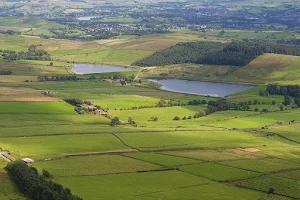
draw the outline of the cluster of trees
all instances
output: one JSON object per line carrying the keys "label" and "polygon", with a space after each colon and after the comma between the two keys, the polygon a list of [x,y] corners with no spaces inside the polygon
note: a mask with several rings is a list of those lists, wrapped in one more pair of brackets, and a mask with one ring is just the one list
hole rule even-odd
{"label": "cluster of trees", "polygon": [[0,50],[0,51],[2,54],[3,59],[11,61],[18,60],[51,60],[50,56],[46,51],[42,50],[38,50],[36,45],[31,45],[28,49],[28,51],[26,52],[22,52],[24,51],[19,52],[8,50]]}
{"label": "cluster of trees", "polygon": [[269,94],[278,95],[286,95],[294,97],[300,97],[300,86],[298,85],[278,86],[280,85],[268,85],[266,90]]}
{"label": "cluster of trees", "polygon": [[[73,109],[79,114],[84,114],[86,112],[93,112],[98,109],[101,109],[101,107],[97,105],[93,106],[92,102],[90,101],[85,100],[83,101],[79,99],[75,98],[71,98],[67,99],[64,99],[64,101],[76,107]],[[89,106],[91,107],[85,107],[83,106],[84,104]]]}
{"label": "cluster of trees", "polygon": [[85,102],[81,100],[76,98],[70,98],[68,99],[64,99],[64,101],[74,106],[78,106],[83,104]]}
{"label": "cluster of trees", "polygon": [[72,194],[70,190],[58,184],[48,180],[44,177],[39,175],[37,170],[33,167],[28,166],[22,161],[15,161],[8,164],[7,168],[8,174],[18,187],[20,191],[33,200],[81,200],[83,199]]}
{"label": "cluster of trees", "polygon": [[[240,103],[230,102],[225,99],[221,99],[219,100],[213,101],[209,101],[208,104],[207,109],[206,109],[203,111],[199,112],[194,115],[194,118],[197,118],[205,116],[213,113],[218,111],[233,110],[240,110],[247,111],[251,109],[250,105],[254,105],[259,104],[261,103],[257,100],[252,101],[238,102]],[[262,109],[262,112],[268,112],[268,109]],[[257,109],[255,109],[255,111],[260,111]],[[273,101],[272,104],[274,103]],[[276,105],[276,102],[275,103]]]}
{"label": "cluster of trees", "polygon": [[[185,116],[181,119],[183,120],[187,120],[188,118],[188,120],[192,119],[192,116],[188,116],[188,117]],[[180,117],[178,116],[176,116],[172,119],[176,121],[180,120]]]}
{"label": "cluster of trees", "polygon": [[42,82],[47,81],[77,81],[81,79],[74,75],[71,76],[38,76],[38,80]]}
{"label": "cluster of trees", "polygon": [[180,106],[184,106],[187,104],[181,103],[177,103],[171,100],[170,101],[166,101],[162,99],[155,105],[153,106],[138,106],[140,107],[135,106],[130,109],[134,110],[141,109],[149,108],[162,107],[167,107]]}
{"label": "cluster of trees", "polygon": [[[284,101],[281,103],[283,104],[280,108],[282,111],[284,108],[284,106],[288,106],[292,105],[294,109],[295,108],[300,107],[300,86],[298,85],[278,86],[280,85],[268,85],[266,91],[267,93],[275,95],[284,95]],[[295,98],[292,98],[293,97]]]}
{"label": "cluster of trees", "polygon": [[189,63],[196,63],[199,59],[201,57],[206,54],[210,52],[215,52],[221,50],[226,45],[222,43],[212,42],[191,42],[189,43],[180,43],[167,49],[159,51],[150,56],[143,59],[134,63],[134,65],[147,67],[148,66],[161,66],[174,64]]}
{"label": "cluster of trees", "polygon": [[181,43],[164,50],[156,52],[152,55],[141,60],[133,64],[135,65],[147,67],[148,66],[160,66],[176,64],[188,63],[205,64],[220,65],[224,65],[243,66],[249,63],[256,58],[256,57],[265,53],[272,53],[292,55],[300,56],[300,46],[294,45],[281,44],[273,43],[268,41],[254,40],[242,40],[240,41],[233,41],[229,44],[214,42],[201,42]]}
{"label": "cluster of trees", "polygon": [[12,73],[12,71],[10,70],[0,70],[0,75],[11,75]]}
{"label": "cluster of trees", "polygon": [[118,117],[113,117],[115,118],[111,119],[110,126],[114,126],[122,124],[122,123]]}
{"label": "cluster of trees", "polygon": [[188,102],[188,105],[196,105],[207,104],[207,101],[205,100],[192,100]]}

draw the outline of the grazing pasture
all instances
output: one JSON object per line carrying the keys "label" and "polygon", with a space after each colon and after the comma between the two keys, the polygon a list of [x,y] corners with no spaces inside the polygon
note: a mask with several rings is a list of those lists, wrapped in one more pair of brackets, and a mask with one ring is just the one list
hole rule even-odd
{"label": "grazing pasture", "polygon": [[262,191],[268,192],[270,188],[274,189],[275,194],[283,195],[287,197],[291,197],[295,199],[299,199],[300,197],[299,192],[300,182],[292,179],[278,177],[277,175],[269,175],[271,176],[264,177],[257,179],[252,180],[239,183],[237,184],[244,187],[257,190]]}
{"label": "grazing pasture", "polygon": [[44,95],[42,90],[38,90],[29,88],[21,87],[15,88],[17,87],[0,87],[0,101],[3,102],[53,102],[53,101],[57,102],[61,101],[61,100],[57,98]]}
{"label": "grazing pasture", "polygon": [[74,114],[75,112],[72,106],[64,102],[0,102],[0,113],[3,114],[54,114]]}
{"label": "grazing pasture", "polygon": [[160,165],[172,167],[172,166],[176,166],[187,165],[202,162],[193,159],[178,157],[166,155],[158,153],[145,153],[140,152],[136,153],[131,153],[125,154],[126,156],[153,163]]}
{"label": "grazing pasture", "polygon": [[267,172],[272,172],[285,169],[299,168],[300,166],[299,164],[288,161],[283,160],[279,159],[271,158],[267,158],[269,159],[256,159],[248,160],[244,160],[224,161],[219,163],[221,164],[239,168],[253,171],[258,172],[266,173]]}
{"label": "grazing pasture", "polygon": [[236,168],[226,166],[217,164],[205,163],[201,164],[197,164],[186,166],[181,166],[179,169],[185,172],[210,179],[212,180],[223,181],[245,179],[255,177],[261,175],[258,173],[244,170]]}
{"label": "grazing pasture", "polygon": [[108,174],[113,174],[130,172],[145,171],[156,170],[161,169],[161,167],[150,163],[118,155],[94,155],[90,156],[83,156],[69,157],[61,159],[50,161],[40,162],[34,165],[34,166],[42,171],[42,168],[46,170],[51,171],[51,174],[55,177],[63,177],[82,176],[86,176]]}
{"label": "grazing pasture", "polygon": [[210,161],[208,162],[217,161],[235,160],[244,159],[248,159],[261,158],[265,157],[265,155],[258,152],[248,152],[247,149],[242,149],[236,148],[238,149],[224,149],[206,150],[208,149],[200,150],[193,150],[175,151],[171,151],[163,152],[166,154],[181,157],[190,158],[202,161]]}
{"label": "grazing pasture", "polygon": [[58,156],[66,154],[78,153],[101,152],[116,150],[120,150],[129,149],[129,147],[125,146],[119,139],[114,136],[110,134],[84,134],[82,135],[71,135],[49,136],[22,137],[18,137],[2,138],[0,144],[1,148],[11,150],[14,155],[20,157],[29,156],[35,159],[46,158],[54,156]]}
{"label": "grazing pasture", "polygon": [[175,149],[198,148],[208,148],[237,147],[270,146],[275,146],[276,143],[263,137],[257,137],[245,132],[233,131],[178,131],[176,132],[169,132],[137,133],[117,134],[125,143],[135,148],[143,150],[160,150]]}
{"label": "grazing pasture", "polygon": [[[100,198],[109,199],[149,199],[149,195],[159,192],[179,189],[181,188],[207,184],[212,183],[208,180],[204,179],[195,176],[180,172],[176,171],[167,171],[163,172],[157,172],[135,173],[131,173],[111,175],[93,176],[89,177],[85,176],[79,177],[55,178],[56,181],[68,187],[73,191],[77,191],[75,194],[79,195],[87,199],[95,200]],[[82,187],[79,185],[87,185],[88,183],[89,187]],[[117,188],[117,192],[113,192]]]}
{"label": "grazing pasture", "polygon": [[[262,193],[211,182],[205,179],[184,173],[173,171],[166,172],[158,172],[126,174],[112,175],[88,177],[56,178],[55,180],[68,187],[73,191],[78,191],[77,194],[87,199],[97,199],[101,197],[107,199],[125,199],[123,200],[132,199],[156,199],[160,198],[167,199],[190,199],[195,200],[200,198],[217,200],[226,199],[230,200],[235,199],[240,199],[241,196],[247,196],[247,199],[252,200],[258,199],[267,195]],[[79,187],[79,182],[84,185],[88,183],[91,187]],[[112,192],[117,188],[118,188],[118,192]],[[102,187],[104,191],[98,190]]]}

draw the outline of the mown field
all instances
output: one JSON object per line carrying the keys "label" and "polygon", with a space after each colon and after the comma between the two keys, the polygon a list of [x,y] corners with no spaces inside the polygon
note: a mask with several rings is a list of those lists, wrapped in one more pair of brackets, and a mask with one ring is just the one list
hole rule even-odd
{"label": "mown field", "polygon": [[[28,157],[37,161],[33,165],[41,173],[46,169],[51,175],[51,180],[71,189],[73,193],[87,200],[101,199],[188,200],[208,199],[217,200],[284,200],[299,199],[300,139],[298,132],[300,117],[300,110],[289,107],[280,112],[283,96],[260,96],[259,92],[267,87],[263,85],[229,96],[227,100],[235,103],[258,100],[261,104],[251,105],[248,111],[238,110],[220,111],[197,118],[193,116],[206,109],[208,104],[194,105],[187,105],[190,100],[218,100],[214,98],[161,91],[158,86],[142,79],[141,83],[135,82],[124,85],[110,79],[114,74],[95,74],[96,80],[41,82],[37,81],[37,76],[46,75],[68,75],[71,69],[69,61],[129,65],[134,61],[153,52],[198,36],[180,35],[157,36],[84,42],[63,40],[48,40],[24,36],[12,36],[0,35],[0,40],[3,44],[3,49],[24,50],[31,44],[42,44],[39,48],[47,50],[53,58],[53,66],[47,61],[0,61],[0,68],[12,70],[13,75],[0,76],[0,150],[8,150],[17,159]],[[264,76],[268,82],[275,81],[279,83],[297,83],[297,58],[266,54],[254,61],[244,68],[233,68],[229,66],[207,66],[187,65],[158,68],[141,69],[138,77],[149,77],[155,70],[155,77],[165,73],[172,77],[183,77],[195,79],[214,80],[239,81],[247,75],[252,82],[261,83],[260,79]],[[0,157],[0,188],[0,199],[25,199],[11,181],[3,168],[7,163]],[[75,98],[88,101],[108,111],[110,118],[89,113],[79,115],[71,105],[63,101],[67,98]],[[110,126],[111,118],[118,117],[123,125]],[[161,100],[174,103],[174,106],[158,106]],[[129,76],[138,74],[137,72],[117,74]],[[254,76],[259,69],[264,75]],[[225,79],[236,74],[237,79]],[[91,75],[77,76],[86,79]],[[129,119],[133,120],[135,124],[128,124]],[[45,95],[44,91],[50,91],[50,95]],[[270,65],[260,64],[272,61]],[[269,194],[272,187],[274,194]],[[269,110],[266,114],[263,109]],[[179,119],[173,120],[176,115]]]}

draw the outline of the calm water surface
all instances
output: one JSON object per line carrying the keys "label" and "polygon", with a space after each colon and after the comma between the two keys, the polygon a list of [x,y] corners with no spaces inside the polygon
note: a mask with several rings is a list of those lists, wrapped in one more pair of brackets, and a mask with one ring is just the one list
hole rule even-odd
{"label": "calm water surface", "polygon": [[73,69],[72,69],[75,74],[86,74],[101,73],[118,72],[130,71],[134,71],[134,69],[133,68],[129,68],[116,66],[107,65],[91,64],[79,64],[75,63],[74,65],[73,63]]}
{"label": "calm water surface", "polygon": [[158,83],[162,85],[161,89],[174,92],[182,93],[199,95],[217,97],[224,97],[228,95],[253,88],[253,86],[241,84],[232,84],[222,83],[208,82],[196,81],[192,81],[177,79],[171,79],[157,80],[149,79],[150,81]]}
{"label": "calm water surface", "polygon": [[78,17],[77,20],[82,21],[88,21],[94,18],[100,17],[98,16],[84,16],[82,17]]}

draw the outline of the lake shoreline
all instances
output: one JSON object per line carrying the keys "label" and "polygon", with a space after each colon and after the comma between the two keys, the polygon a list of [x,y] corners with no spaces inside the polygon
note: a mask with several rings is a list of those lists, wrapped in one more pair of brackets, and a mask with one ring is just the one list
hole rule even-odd
{"label": "lake shoreline", "polygon": [[77,75],[88,75],[104,73],[111,73],[135,71],[135,69],[130,67],[122,66],[109,65],[99,64],[80,63],[79,63],[72,63],[73,68],[72,69],[73,73]]}
{"label": "lake shoreline", "polygon": [[252,88],[255,86],[242,84],[223,83],[219,82],[215,82],[193,81],[181,79],[145,79],[153,83],[155,83],[161,85],[160,89],[166,91],[185,94],[204,96],[211,97],[222,98],[238,92],[244,91]]}

